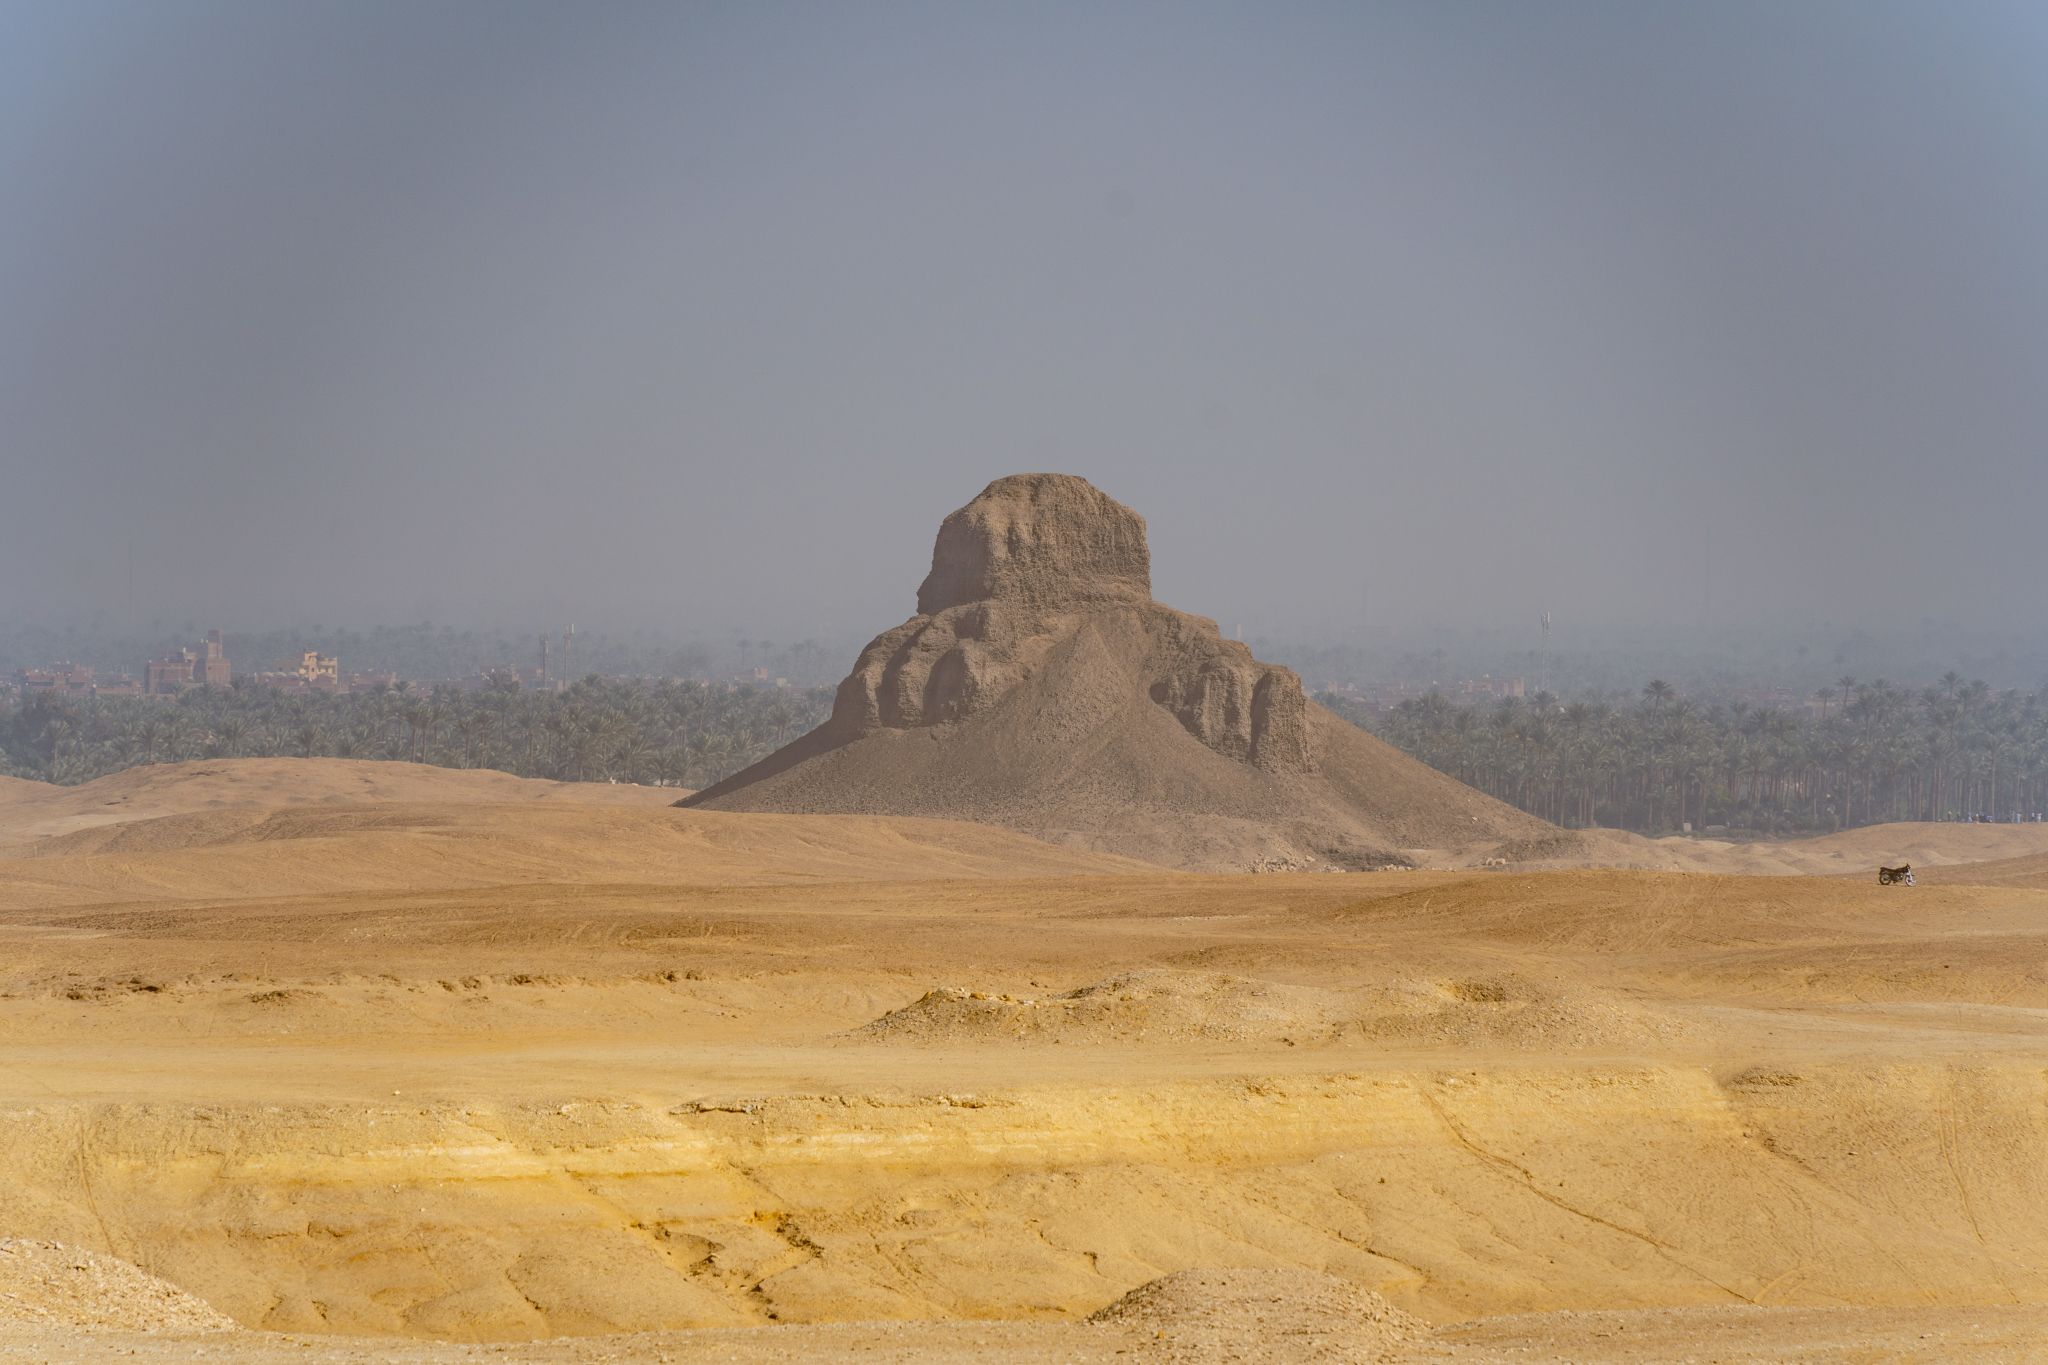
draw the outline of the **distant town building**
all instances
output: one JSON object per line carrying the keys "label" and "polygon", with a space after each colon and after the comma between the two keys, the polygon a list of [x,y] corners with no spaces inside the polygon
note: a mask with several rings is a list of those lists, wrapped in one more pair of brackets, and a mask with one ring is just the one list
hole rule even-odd
{"label": "distant town building", "polygon": [[564,691],[568,683],[561,679],[549,677],[544,668],[512,668],[490,670],[486,677],[501,674],[509,677],[524,690]]}
{"label": "distant town building", "polygon": [[126,674],[98,678],[93,667],[62,662],[41,670],[24,668],[15,670],[12,676],[14,690],[23,701],[35,693],[50,692],[73,698],[136,696],[143,694],[141,684]]}
{"label": "distant town building", "polygon": [[[339,674],[337,657],[323,655],[315,651],[303,651],[296,659],[282,660],[275,670],[255,674],[250,680],[254,685],[273,689],[291,695],[328,694],[358,690],[343,683]],[[371,690],[367,685],[360,690]]]}
{"label": "distant town building", "polygon": [[174,694],[194,684],[197,656],[193,650],[180,648],[161,652],[150,659],[145,667],[144,691],[151,695],[165,695]]}
{"label": "distant town building", "polygon": [[17,690],[24,699],[35,693],[52,691],[71,696],[87,696],[91,694],[94,671],[92,667],[63,662],[54,664],[45,670],[19,669],[13,674]]}
{"label": "distant town building", "polygon": [[220,630],[211,630],[196,649],[184,648],[163,651],[151,658],[146,665],[141,691],[149,695],[173,695],[188,687],[197,685],[227,687],[231,680],[230,662],[225,654]]}
{"label": "distant town building", "polygon": [[196,658],[193,681],[207,686],[224,687],[230,685],[231,675],[230,664],[225,654],[220,630],[216,629],[208,632]]}
{"label": "distant town building", "polygon": [[324,656],[315,651],[304,651],[294,669],[287,665],[287,670],[309,683],[318,685],[324,682],[330,686],[339,686],[338,659],[333,656]]}

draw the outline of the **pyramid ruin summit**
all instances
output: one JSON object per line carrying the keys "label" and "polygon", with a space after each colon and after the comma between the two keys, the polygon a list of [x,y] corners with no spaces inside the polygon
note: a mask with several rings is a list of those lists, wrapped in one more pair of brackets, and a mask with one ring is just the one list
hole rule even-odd
{"label": "pyramid ruin summit", "polygon": [[1152,601],[1145,519],[1075,475],[1027,474],[999,479],[942,523],[914,617],[870,642],[841,686],[827,724],[679,805],[717,810],[922,816],[992,823],[1050,840],[1199,871],[1271,866],[1363,868],[1407,861],[1404,851],[1453,849],[1555,832],[1552,827],[1410,759],[1310,702],[1292,670],[1259,662],[1242,643],[1223,638],[1215,622]]}

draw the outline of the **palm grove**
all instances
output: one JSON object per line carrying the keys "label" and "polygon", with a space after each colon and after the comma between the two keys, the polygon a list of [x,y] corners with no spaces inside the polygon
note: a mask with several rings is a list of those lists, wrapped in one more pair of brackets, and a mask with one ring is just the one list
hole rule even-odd
{"label": "palm grove", "polygon": [[1457,706],[1436,693],[1408,700],[1379,717],[1331,693],[1317,699],[1429,765],[1533,814],[1569,827],[1607,826],[1650,832],[1709,827],[1777,835],[1903,820],[1941,820],[1981,812],[1996,820],[2043,810],[2043,781],[2048,775],[2048,711],[2037,696],[1998,691],[1950,672],[1938,684],[1917,691],[1847,676],[1819,692],[1823,717],[1741,704],[1712,705],[1682,698],[1664,681],[1653,681],[1629,701],[1589,700],[1562,705],[1551,694],[1504,699],[1487,709]]}
{"label": "palm grove", "polygon": [[[1783,835],[1888,821],[2042,810],[2048,769],[2048,712],[2038,699],[1949,675],[1919,692],[1847,677],[1819,693],[1828,714],[1815,721],[1795,712],[1687,700],[1659,680],[1625,703],[1595,698],[1563,705],[1548,692],[1483,708],[1457,706],[1434,692],[1378,716],[1336,694],[1317,700],[1418,759],[1525,810],[1569,827],[1605,826],[1657,832],[1692,824]],[[690,681],[615,682],[592,675],[560,692],[522,690],[507,676],[478,692],[443,686],[421,693],[402,683],[356,694],[290,695],[239,680],[234,688],[192,688],[173,700],[110,698],[78,700],[47,692],[28,697],[0,722],[0,759],[12,776],[72,785],[135,765],[200,758],[326,756],[496,769],[527,777],[704,787],[736,772],[827,719],[832,690],[729,688]]]}
{"label": "palm grove", "polygon": [[503,674],[479,692],[443,685],[421,693],[403,683],[354,694],[288,695],[240,680],[231,688],[191,687],[174,699],[73,699],[49,692],[34,694],[6,717],[0,735],[7,772],[15,776],[72,785],[135,765],[201,758],[319,756],[418,762],[458,768],[491,768],[531,777],[703,787],[735,772],[819,724],[830,714],[832,690],[730,688],[689,681],[614,682],[592,675],[560,692],[526,690]]}

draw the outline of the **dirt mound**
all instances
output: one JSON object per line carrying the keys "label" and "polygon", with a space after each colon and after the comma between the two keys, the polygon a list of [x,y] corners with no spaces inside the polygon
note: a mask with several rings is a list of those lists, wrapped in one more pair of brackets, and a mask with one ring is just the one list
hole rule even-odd
{"label": "dirt mound", "polygon": [[119,1259],[52,1241],[0,1238],[0,1328],[43,1327],[116,1331],[210,1332],[236,1330],[238,1325],[194,1296]]}
{"label": "dirt mound", "polygon": [[1998,859],[1978,863],[1944,866],[1916,865],[1915,874],[1916,882],[1929,885],[1963,885],[1994,886],[2037,890],[2048,889],[2048,854],[2034,854],[2027,856]]}
{"label": "dirt mound", "polygon": [[1876,867],[1910,862],[1916,869],[2048,854],[2048,825],[1969,825],[1940,822],[1900,822],[1852,829],[1812,839],[1762,847],[1789,864],[1786,871],[1828,873],[1874,871]]}
{"label": "dirt mound", "polygon": [[1511,1048],[1518,1050],[1577,1051],[1590,1048],[1647,1047],[1668,1042],[1688,1030],[1677,1017],[1634,1005],[1601,991],[1553,989],[1512,974],[1485,978],[1399,981],[1373,990],[1361,1001],[1356,1022],[1347,1026],[1366,1038],[1406,1045]]}
{"label": "dirt mound", "polygon": [[1073,991],[1038,998],[942,986],[848,1034],[853,1041],[897,1043],[1055,1042],[1065,1044],[1180,1044],[1275,1042],[1312,1047],[1359,1039],[1402,1047],[1470,1046],[1559,1051],[1656,1045],[1686,1032],[1682,1021],[1599,991],[1543,986],[1516,974],[1481,978],[1401,979],[1342,990],[1287,984],[1232,975],[1149,968],[1124,973]]}
{"label": "dirt mound", "polygon": [[724,810],[915,815],[997,824],[1046,839],[1192,869],[1234,872],[1277,862],[1364,870],[1401,862],[1400,848],[1445,849],[1543,835],[1554,828],[1412,760],[1309,702],[1291,670],[1260,662],[1208,620],[1151,601],[1144,519],[1074,476],[1045,474],[1000,479],[943,523],[914,618],[870,642],[839,689],[831,721],[756,765],[678,804]]}
{"label": "dirt mound", "polygon": [[1383,1297],[1331,1275],[1293,1269],[1192,1269],[1171,1274],[1138,1287],[1088,1319],[1093,1323],[1155,1333],[1160,1356],[1169,1359],[1262,1361],[1361,1361],[1385,1359],[1427,1330],[1420,1321],[1392,1307]]}
{"label": "dirt mound", "polygon": [[1072,1043],[1233,1042],[1324,1037],[1346,1021],[1341,1005],[1328,991],[1218,974],[1142,968],[1063,994],[1038,999],[942,987],[856,1031],[862,1040],[929,1042],[1013,1040]]}

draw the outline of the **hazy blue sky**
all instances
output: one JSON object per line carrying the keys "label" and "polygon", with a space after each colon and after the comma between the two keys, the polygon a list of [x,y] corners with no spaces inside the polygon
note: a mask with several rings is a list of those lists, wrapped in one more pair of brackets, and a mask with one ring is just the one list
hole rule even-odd
{"label": "hazy blue sky", "polygon": [[909,615],[939,519],[999,474],[1078,472],[1149,517],[1159,598],[1265,635],[1335,640],[1408,622],[1695,620],[1706,606],[1709,527],[1716,619],[1901,616],[2048,624],[2043,565],[2048,468],[2048,8],[1967,4],[882,5],[62,3],[0,5],[0,617],[78,608],[242,626],[414,620],[863,635]]}

